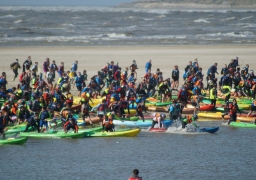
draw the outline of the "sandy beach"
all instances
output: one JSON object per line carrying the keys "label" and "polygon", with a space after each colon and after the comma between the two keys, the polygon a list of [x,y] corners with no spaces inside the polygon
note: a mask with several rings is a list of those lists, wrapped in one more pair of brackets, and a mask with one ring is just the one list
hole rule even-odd
{"label": "sandy beach", "polygon": [[33,62],[39,62],[39,72],[42,72],[42,65],[45,59],[49,57],[51,61],[55,59],[58,66],[61,61],[65,62],[65,68],[67,71],[75,60],[79,60],[78,69],[79,71],[86,70],[89,78],[94,75],[99,70],[110,61],[118,62],[122,69],[131,65],[134,58],[137,62],[138,66],[138,78],[144,75],[145,70],[144,69],[145,64],[150,58],[152,61],[152,70],[154,73],[158,67],[163,72],[164,78],[169,78],[174,65],[178,65],[180,70],[180,76],[182,76],[185,67],[188,63],[188,61],[192,61],[196,58],[198,58],[200,67],[203,67],[203,72],[205,75],[207,70],[214,62],[218,62],[218,73],[225,63],[229,63],[232,58],[239,57],[239,63],[243,68],[246,64],[250,64],[250,69],[256,70],[256,65],[255,61],[256,53],[256,46],[178,46],[174,47],[160,46],[156,47],[146,46],[126,46],[122,47],[12,47],[0,48],[1,64],[1,71],[5,71],[7,73],[8,87],[15,86],[17,85],[18,80],[12,81],[13,73],[9,65],[18,58],[21,65],[30,54]]}

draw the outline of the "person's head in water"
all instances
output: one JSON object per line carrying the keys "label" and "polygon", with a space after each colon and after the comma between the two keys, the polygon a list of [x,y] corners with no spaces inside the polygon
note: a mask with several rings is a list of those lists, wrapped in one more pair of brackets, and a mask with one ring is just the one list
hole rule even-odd
{"label": "person's head in water", "polygon": [[134,169],[133,172],[134,175],[138,175],[139,174],[139,170],[138,169]]}

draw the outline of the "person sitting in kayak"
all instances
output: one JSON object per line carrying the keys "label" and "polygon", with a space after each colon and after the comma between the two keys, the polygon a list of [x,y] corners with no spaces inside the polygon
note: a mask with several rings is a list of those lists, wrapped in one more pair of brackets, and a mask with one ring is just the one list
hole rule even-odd
{"label": "person sitting in kayak", "polygon": [[106,114],[102,124],[103,132],[105,131],[109,132],[113,132],[114,128],[113,119],[114,113],[112,112],[111,114],[110,112]]}
{"label": "person sitting in kayak", "polygon": [[136,116],[140,116],[142,118],[143,122],[145,121],[144,118],[144,116],[142,112],[143,110],[143,104],[139,103],[138,105],[137,103],[136,113],[137,111]]}
{"label": "person sitting in kayak", "polygon": [[31,127],[34,129],[38,130],[38,126],[36,122],[37,122],[38,117],[36,113],[35,115],[31,115],[27,120],[27,124],[25,129],[24,132],[27,132],[30,126]]}
{"label": "person sitting in kayak", "polygon": [[133,172],[133,173],[129,178],[128,180],[142,180],[142,177],[139,177],[139,170],[138,169],[134,169]]}
{"label": "person sitting in kayak", "polygon": [[153,117],[152,124],[151,128],[154,128],[155,124],[159,123],[158,124],[159,128],[164,128],[164,120],[166,117],[167,116],[163,113],[159,114],[160,113],[153,113],[152,115]]}
{"label": "person sitting in kayak", "polygon": [[40,125],[39,125],[41,132],[43,131],[42,128],[44,125],[47,131],[48,129],[48,124],[47,119],[52,118],[51,113],[48,111],[46,106],[44,106],[43,105],[42,110],[39,115]]}
{"label": "person sitting in kayak", "polygon": [[68,118],[64,125],[64,130],[66,134],[70,129],[73,129],[74,131],[74,133],[78,133],[78,127],[75,117],[74,119],[70,113],[68,116]]}
{"label": "person sitting in kayak", "polygon": [[241,115],[241,112],[237,104],[237,102],[235,98],[233,99],[233,103],[230,103],[229,106],[230,111],[229,114],[230,118],[228,122],[228,126],[232,121],[235,122],[236,122],[237,117],[237,113],[238,111]]}

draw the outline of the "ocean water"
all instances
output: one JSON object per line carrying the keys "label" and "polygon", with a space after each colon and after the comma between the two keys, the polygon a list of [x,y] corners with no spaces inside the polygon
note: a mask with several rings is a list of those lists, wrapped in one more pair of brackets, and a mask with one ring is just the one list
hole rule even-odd
{"label": "ocean water", "polygon": [[215,179],[226,180],[232,179],[239,180],[254,180],[256,174],[255,169],[256,149],[255,142],[256,136],[255,129],[240,129],[222,126],[220,122],[200,122],[201,127],[220,126],[220,130],[215,134],[202,133],[194,134],[154,133],[142,131],[137,137],[131,138],[87,138],[74,140],[70,139],[29,139],[25,145],[19,146],[0,146],[1,160],[0,167],[1,179],[71,179],[102,180],[126,180],[130,176],[133,169],[138,168],[144,180],[217,180]]}
{"label": "ocean water", "polygon": [[0,9],[0,46],[125,46],[158,45],[162,46],[167,45],[203,45],[226,44],[234,45],[249,44],[256,44],[256,9],[236,9],[232,10],[218,9],[205,10],[195,9],[137,9],[106,7],[34,7],[22,7],[18,6],[14,7],[2,6]]}

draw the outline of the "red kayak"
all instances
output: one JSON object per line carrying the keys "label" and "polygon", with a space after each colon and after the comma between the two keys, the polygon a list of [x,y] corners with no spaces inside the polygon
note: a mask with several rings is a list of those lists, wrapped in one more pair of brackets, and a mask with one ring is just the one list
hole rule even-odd
{"label": "red kayak", "polygon": [[214,106],[215,105],[211,105],[210,104],[206,105],[200,106],[200,111],[209,111],[213,110]]}
{"label": "red kayak", "polygon": [[162,132],[166,132],[168,130],[164,128],[151,128],[147,131],[154,132],[160,132],[158,133]]}

